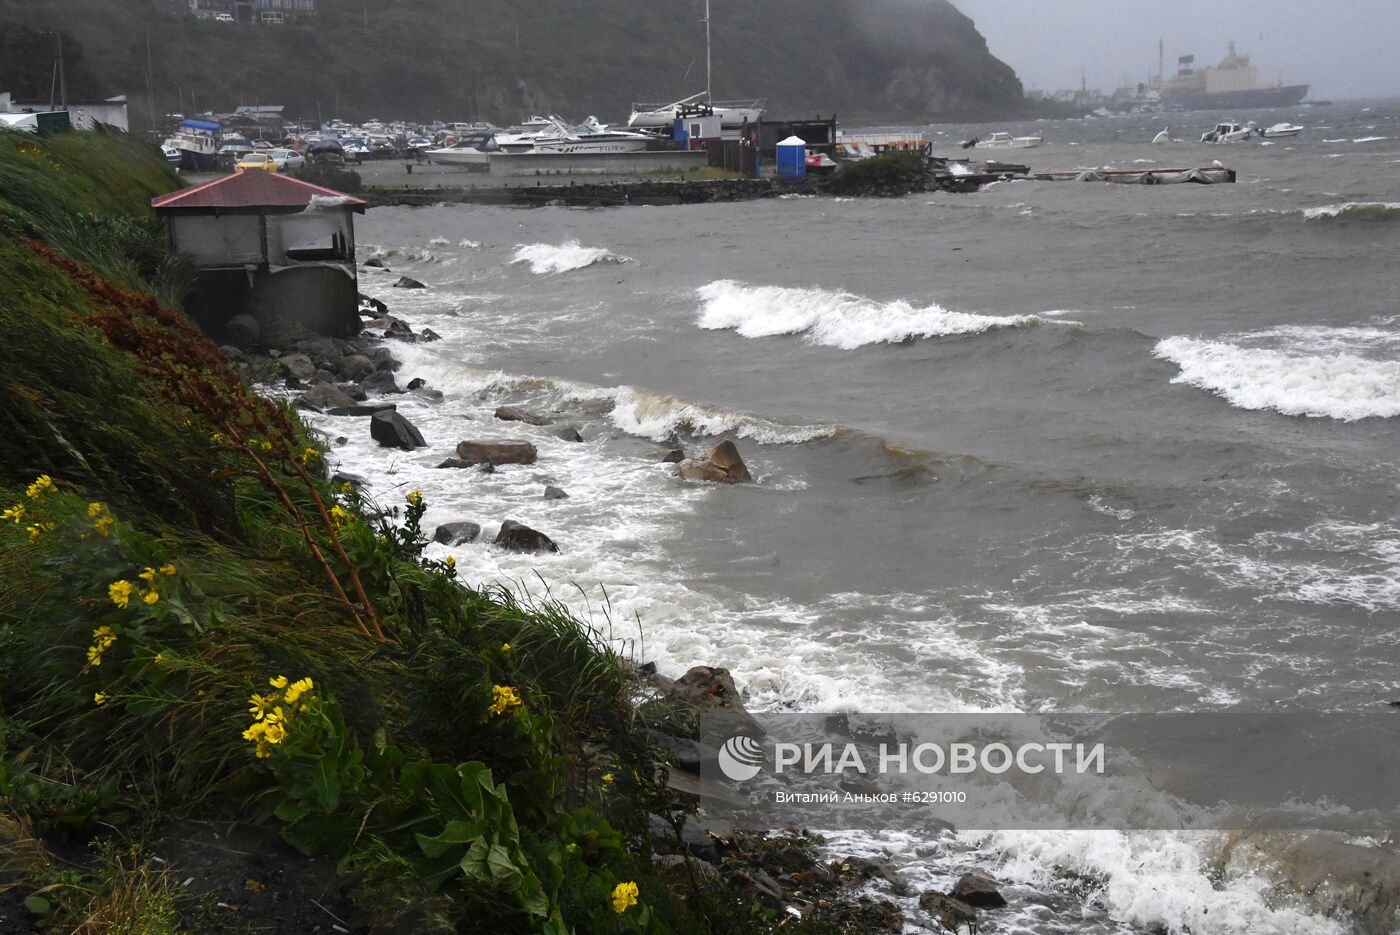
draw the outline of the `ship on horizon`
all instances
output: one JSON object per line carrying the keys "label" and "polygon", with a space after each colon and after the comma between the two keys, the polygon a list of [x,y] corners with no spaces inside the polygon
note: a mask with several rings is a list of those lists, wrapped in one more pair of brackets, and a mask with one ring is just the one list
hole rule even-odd
{"label": "ship on horizon", "polygon": [[1165,106],[1187,110],[1241,109],[1294,106],[1302,102],[1311,87],[1307,84],[1259,86],[1258,68],[1252,64],[1248,55],[1239,54],[1231,40],[1228,53],[1218,66],[1194,69],[1195,55],[1185,55],[1178,58],[1178,73],[1161,85],[1161,100]]}

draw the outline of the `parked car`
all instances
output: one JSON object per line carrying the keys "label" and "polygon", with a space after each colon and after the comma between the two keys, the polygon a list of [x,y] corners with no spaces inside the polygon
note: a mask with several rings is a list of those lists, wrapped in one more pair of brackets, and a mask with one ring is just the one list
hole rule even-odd
{"label": "parked car", "polygon": [[270,156],[263,153],[250,153],[239,160],[236,167],[239,171],[248,170],[258,170],[272,172],[278,172],[278,163]]}
{"label": "parked car", "polygon": [[306,163],[306,158],[294,150],[288,149],[273,149],[267,155],[274,160],[279,171],[285,172],[303,167]]}
{"label": "parked car", "polygon": [[234,17],[228,13],[220,13],[214,17],[214,22],[227,23],[235,22]]}

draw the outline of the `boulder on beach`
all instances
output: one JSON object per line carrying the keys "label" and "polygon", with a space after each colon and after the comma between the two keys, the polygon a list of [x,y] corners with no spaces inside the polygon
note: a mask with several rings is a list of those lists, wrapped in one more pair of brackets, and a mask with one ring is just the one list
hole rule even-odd
{"label": "boulder on beach", "polygon": [[936,891],[929,891],[919,897],[919,906],[938,920],[942,926],[952,932],[957,932],[966,927],[970,931],[975,931],[977,916],[975,909],[962,901]]}
{"label": "boulder on beach", "polygon": [[554,430],[553,434],[557,437],[563,440],[578,443],[584,441],[577,429],[572,426],[564,426]]}
{"label": "boulder on beach", "polygon": [[725,440],[713,448],[703,458],[690,458],[679,461],[672,470],[674,475],[686,480],[702,481],[733,484],[751,482],[752,477],[732,441]]}
{"label": "boulder on beach", "polygon": [[406,385],[406,389],[409,391],[417,390],[427,385],[426,380],[416,377],[410,380]]}
{"label": "boulder on beach", "polygon": [[546,500],[557,500],[570,498],[566,491],[556,486],[547,485],[544,491],[543,498]]}
{"label": "boulder on beach", "polygon": [[426,285],[417,280],[407,276],[402,276],[392,285],[396,288],[413,289],[427,289]]}
{"label": "boulder on beach", "polygon": [[387,265],[382,257],[377,256],[373,256],[363,262],[362,266],[370,268],[387,269]]}
{"label": "boulder on beach", "polygon": [[529,465],[537,461],[537,450],[534,445],[526,442],[501,442],[497,443],[466,441],[461,441],[456,448],[458,459],[466,465],[486,463],[495,466],[510,464]]}
{"label": "boulder on beach", "polygon": [[290,353],[277,358],[278,366],[283,376],[294,377],[305,382],[310,382],[314,377],[317,369],[309,356],[303,353]]}
{"label": "boulder on beach", "polygon": [[691,708],[700,716],[701,738],[707,742],[722,743],[738,733],[759,738],[766,733],[745,709],[739,692],[729,671],[721,667],[694,666],[666,689],[665,695],[674,701]]}
{"label": "boulder on beach", "polygon": [[494,415],[497,420],[519,422],[536,426],[542,426],[551,424],[553,420],[546,416],[513,406],[501,406],[496,409]]}
{"label": "boulder on beach", "polygon": [[400,394],[404,391],[398,386],[392,371],[378,370],[367,375],[360,381],[359,386],[363,391],[384,394]]}
{"label": "boulder on beach", "polygon": [[662,463],[670,463],[677,464],[686,460],[685,452],[681,449],[677,448],[669,451],[665,454],[661,460]]}
{"label": "boulder on beach", "polygon": [[481,537],[481,528],[479,524],[465,521],[440,524],[436,529],[433,537],[435,542],[449,546],[453,546],[475,542]]}
{"label": "boulder on beach", "polygon": [[426,343],[441,340],[441,336],[430,328],[425,328],[419,333],[418,338],[421,342]]}
{"label": "boulder on beach", "polygon": [[493,544],[512,551],[529,552],[545,552],[556,553],[560,550],[550,537],[525,525],[512,520],[505,520]]}
{"label": "boulder on beach", "polygon": [[328,415],[342,417],[372,416],[380,412],[396,410],[396,404],[392,403],[378,402],[380,403],[353,403],[349,405],[330,408],[324,411]]}
{"label": "boulder on beach", "polygon": [[386,347],[376,347],[368,354],[376,370],[392,370],[397,371],[403,364],[394,357],[392,350]]}
{"label": "boulder on beach", "polygon": [[331,383],[319,383],[314,385],[296,401],[296,406],[300,408],[323,412],[330,409],[354,406],[354,402],[347,393]]}
{"label": "boulder on beach", "polygon": [[245,313],[232,316],[224,324],[222,329],[223,333],[224,343],[242,350],[247,350],[257,345],[262,336],[262,327],[258,320],[250,314]]}
{"label": "boulder on beach", "polygon": [[426,447],[426,443],[422,436],[411,422],[395,411],[389,410],[375,413],[370,420],[371,437],[384,447],[395,447],[408,451],[421,447]]}
{"label": "boulder on beach", "polygon": [[341,358],[336,365],[336,371],[344,380],[357,381],[374,372],[376,368],[374,363],[370,358],[360,354],[355,354]]}
{"label": "boulder on beach", "polygon": [[950,896],[976,908],[999,908],[1008,905],[1007,901],[999,891],[995,881],[988,872],[981,868],[976,868],[962,876],[953,887]]}

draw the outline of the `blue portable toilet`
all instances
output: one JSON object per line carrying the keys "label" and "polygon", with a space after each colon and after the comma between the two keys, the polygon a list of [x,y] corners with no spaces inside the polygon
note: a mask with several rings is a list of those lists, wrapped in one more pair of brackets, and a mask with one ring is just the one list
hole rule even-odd
{"label": "blue portable toilet", "polygon": [[778,178],[795,179],[804,178],[806,173],[806,142],[795,135],[776,143],[776,166]]}

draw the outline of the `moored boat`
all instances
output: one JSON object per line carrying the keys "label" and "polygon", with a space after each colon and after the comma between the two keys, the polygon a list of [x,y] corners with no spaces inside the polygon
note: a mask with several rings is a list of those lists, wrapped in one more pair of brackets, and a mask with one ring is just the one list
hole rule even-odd
{"label": "moored boat", "polygon": [[998,131],[983,139],[975,137],[964,144],[964,148],[993,149],[1026,149],[1038,146],[1043,142],[1043,137],[1037,136],[1013,137],[1010,133]]}

